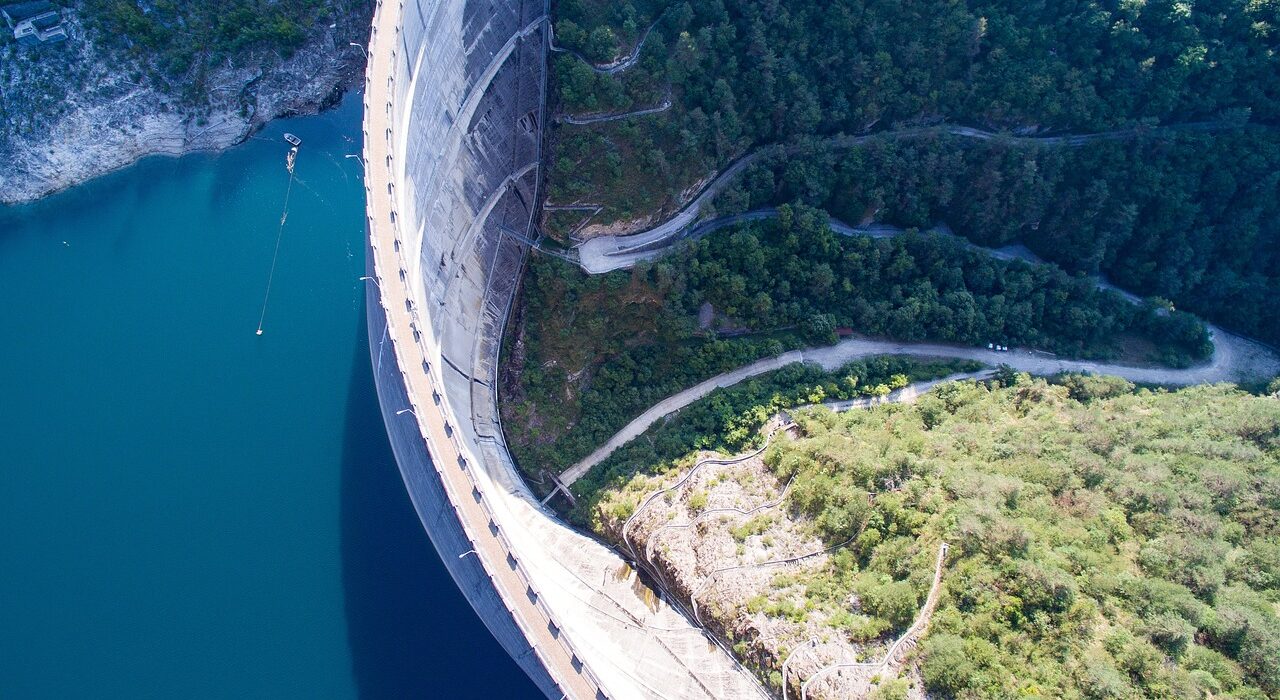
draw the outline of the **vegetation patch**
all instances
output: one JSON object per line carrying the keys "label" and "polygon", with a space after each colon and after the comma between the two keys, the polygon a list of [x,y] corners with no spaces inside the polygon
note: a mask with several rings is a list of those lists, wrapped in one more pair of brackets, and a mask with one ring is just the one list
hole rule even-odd
{"label": "vegetation patch", "polygon": [[[586,78],[581,66],[557,60],[551,91],[557,109],[572,112],[589,103],[652,105],[654,93],[672,94],[673,108],[663,114],[601,124],[555,127],[551,146],[549,193],[552,202],[592,201],[604,205],[596,222],[642,228],[681,207],[702,182],[751,150],[779,142],[794,145],[841,134],[871,134],[944,121],[1026,136],[1171,126],[1218,127],[1211,133],[1170,133],[1079,148],[1009,149],[997,144],[883,147],[891,156],[818,147],[741,180],[755,207],[800,200],[845,215],[922,228],[943,221],[980,244],[1021,241],[1072,272],[1104,273],[1127,290],[1163,298],[1236,330],[1280,344],[1280,325],[1270,322],[1265,300],[1280,296],[1280,137],[1275,133],[1280,99],[1260,86],[1280,83],[1280,54],[1273,49],[1279,18],[1270,4],[1212,0],[1194,4],[1131,2],[1089,5],[1087,12],[1070,3],[819,1],[721,0],[694,2],[618,3],[612,10],[588,1],[556,4],[555,20],[601,39],[599,54],[617,54],[649,17],[659,19],[635,66],[617,75]],[[716,206],[732,212],[746,200],[729,193]]]}
{"label": "vegetation patch", "polygon": [[[576,482],[572,488],[579,502],[570,517],[577,522],[599,528],[604,521],[623,521],[638,502],[614,498],[616,490],[624,487],[638,473],[668,473],[687,465],[686,456],[698,451],[708,450],[731,455],[760,444],[762,427],[781,412],[797,406],[870,397],[879,398],[913,383],[981,369],[980,363],[958,360],[925,361],[906,357],[883,356],[850,363],[830,373],[815,365],[797,363],[714,392],[677,413],[620,448]],[[606,497],[615,509],[605,513],[598,508]]]}
{"label": "vegetation patch", "polygon": [[558,46],[577,52],[594,63],[603,64],[610,63],[630,50],[640,41],[644,32],[663,9],[670,4],[669,0],[632,0],[620,3],[613,0],[555,0],[552,14],[556,17],[555,34]]}
{"label": "vegetation patch", "polygon": [[[649,219],[676,210],[683,201],[682,192],[696,188],[697,182],[710,177],[712,165],[678,142],[681,126],[668,111],[624,120],[567,127],[556,131],[548,181],[550,202],[556,205],[601,202],[605,207],[592,223]],[[634,104],[651,105],[662,99],[651,101],[634,100]],[[601,191],[600,183],[609,183],[609,191]]]}
{"label": "vegetation patch", "polygon": [[659,400],[710,377],[802,345],[802,338],[786,331],[723,338],[697,328],[696,305],[684,281],[662,269],[648,268],[593,277],[558,259],[535,255],[531,262],[505,344],[500,402],[508,443],[514,458],[536,484],[544,471],[560,472],[592,451],[634,417]]}
{"label": "vegetation patch", "polygon": [[[1226,384],[1171,391],[1138,389],[1120,379],[1071,376],[1048,382],[1006,372],[997,383],[947,383],[911,405],[896,404],[839,414],[821,410],[797,414],[799,437],[777,439],[764,454],[763,471],[710,471],[649,504],[650,512],[630,533],[683,595],[696,591],[703,616],[761,676],[780,683],[780,661],[811,637],[820,639],[816,649],[792,660],[793,685],[850,650],[870,659],[914,617],[928,589],[938,542],[950,543],[941,599],[912,667],[901,682],[879,677],[885,693],[919,681],[932,697],[981,698],[1265,698],[1280,695],[1280,616],[1280,399],[1244,393]],[[637,475],[626,486],[609,485],[599,505],[598,531],[616,538],[629,504],[684,475],[678,470]],[[759,574],[756,566],[788,547],[803,548],[806,536],[835,547],[826,555]],[[682,490],[698,491],[708,514],[696,522],[698,545],[682,539],[689,506]],[[724,512],[735,503],[757,505],[778,497],[787,495],[766,526],[760,512]],[[707,572],[736,563],[748,568],[709,583]]]}
{"label": "vegetation patch", "polygon": [[506,344],[501,404],[509,445],[517,461],[536,482],[544,470],[558,473],[591,452],[637,415],[663,398],[718,374],[797,347],[835,342],[838,329],[908,341],[937,340],[979,345],[990,343],[1030,346],[1074,356],[1112,357],[1117,333],[1140,334],[1162,352],[1156,359],[1180,365],[1205,356],[1211,348],[1203,325],[1190,316],[1155,305],[1137,306],[1053,266],[999,261],[942,236],[919,235],[883,240],[835,235],[822,211],[784,206],[781,217],[718,232],[655,264],[593,277],[560,260],[538,256],[532,260]]}
{"label": "vegetation patch", "polygon": [[250,50],[289,56],[319,27],[339,21],[356,21],[364,15],[363,3],[353,0],[204,0],[198,2],[176,2],[172,0],[145,3],[128,0],[84,0],[82,11],[86,25],[102,42],[122,52],[140,68],[138,79],[144,77],[191,104],[203,104],[208,98],[207,75],[222,62],[242,63]]}

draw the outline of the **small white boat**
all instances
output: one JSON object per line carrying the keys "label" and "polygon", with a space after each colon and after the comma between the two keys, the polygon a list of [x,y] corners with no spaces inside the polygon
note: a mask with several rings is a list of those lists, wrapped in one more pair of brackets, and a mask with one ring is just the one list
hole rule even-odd
{"label": "small white boat", "polygon": [[293,146],[288,153],[286,159],[286,167],[289,173],[294,173],[294,167],[298,150],[298,146]]}
{"label": "small white boat", "polygon": [[302,142],[300,138],[290,133],[286,132],[283,136],[284,140],[296,149]]}

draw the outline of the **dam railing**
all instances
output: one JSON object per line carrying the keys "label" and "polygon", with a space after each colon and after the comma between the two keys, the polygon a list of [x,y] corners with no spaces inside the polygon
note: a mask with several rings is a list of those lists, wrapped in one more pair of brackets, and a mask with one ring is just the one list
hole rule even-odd
{"label": "dam railing", "polygon": [[[369,169],[365,181],[373,275],[386,317],[388,332],[409,402],[408,411],[413,414],[437,475],[443,485],[472,550],[476,557],[533,652],[568,697],[579,697],[584,690],[590,697],[607,698],[597,676],[591,671],[546,604],[497,521],[484,491],[490,487],[477,480],[455,429],[456,422],[442,391],[443,383],[431,361],[433,354],[424,339],[424,325],[410,291],[409,270],[402,241],[395,189],[395,91],[397,51],[402,25],[404,1],[395,2],[394,22],[385,38],[390,69],[384,86],[374,84],[375,68],[383,51],[389,0],[378,0],[368,48],[364,102],[364,159]],[[457,503],[463,495],[455,492],[459,474],[487,521],[488,539],[504,555],[506,567],[524,589],[515,592],[499,573],[504,563],[491,561],[483,532],[477,532],[477,523]],[[378,233],[390,231],[394,258],[399,267],[389,288],[403,290],[404,311],[391,307],[401,299],[390,300],[383,262],[385,242]],[[407,372],[417,372],[420,366],[432,403],[424,407]],[[443,425],[444,440],[433,439],[425,422],[433,417],[422,410],[435,411]],[[383,110],[386,128],[372,138],[369,131],[373,109]],[[540,625],[558,645],[565,659],[539,645]],[[386,191],[373,192],[374,169],[385,169]],[[386,156],[371,157],[375,138],[384,140]],[[405,317],[412,336],[401,335]],[[531,610],[541,619],[535,622],[528,617]],[[412,337],[412,350],[401,341]],[[375,212],[386,213],[384,221]]]}

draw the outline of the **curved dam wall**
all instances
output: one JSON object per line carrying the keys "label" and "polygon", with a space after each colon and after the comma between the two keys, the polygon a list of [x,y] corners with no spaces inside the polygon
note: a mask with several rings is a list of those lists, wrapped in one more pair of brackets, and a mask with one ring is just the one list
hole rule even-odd
{"label": "curved dam wall", "polygon": [[490,630],[549,698],[747,698],[767,696],[755,679],[681,613],[648,588],[615,552],[564,525],[534,499],[516,471],[505,445],[497,409],[496,378],[502,331],[519,280],[538,199],[548,43],[547,0],[381,0],[375,13],[366,80],[364,124],[368,239],[368,313],[372,359],[385,421],[404,481],[426,530],[456,582]]}
{"label": "curved dam wall", "polygon": [[[381,407],[391,444],[405,484],[426,531],[452,577],[492,634],[525,672],[548,697],[559,697],[556,684],[540,660],[532,651],[530,644],[488,576],[481,561],[476,556],[462,556],[473,547],[460,521],[450,507],[444,484],[436,472],[414,417],[408,413],[395,414],[409,406],[399,366],[389,349],[386,313],[375,294],[367,294],[366,299],[368,329],[371,345],[371,355]],[[365,250],[369,260],[367,274],[372,275],[372,250]]]}
{"label": "curved dam wall", "polygon": [[405,0],[401,28],[402,59],[397,64],[395,103],[401,111],[394,139],[401,169],[395,182],[402,216],[402,240],[413,254],[408,272],[415,298],[423,301],[430,336],[439,350],[447,399],[461,420],[461,429],[474,431],[478,439],[502,441],[494,390],[501,334],[527,248],[521,237],[529,229],[536,203],[546,59],[546,0]]}

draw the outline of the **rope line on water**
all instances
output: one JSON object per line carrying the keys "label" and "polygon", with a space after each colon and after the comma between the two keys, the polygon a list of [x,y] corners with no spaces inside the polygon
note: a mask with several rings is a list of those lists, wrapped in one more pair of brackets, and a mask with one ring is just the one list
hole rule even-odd
{"label": "rope line on water", "polygon": [[263,326],[279,252],[285,224],[287,218],[289,201],[295,174],[290,170],[289,177],[278,234],[261,311],[259,323],[256,333],[259,336],[263,334]]}

